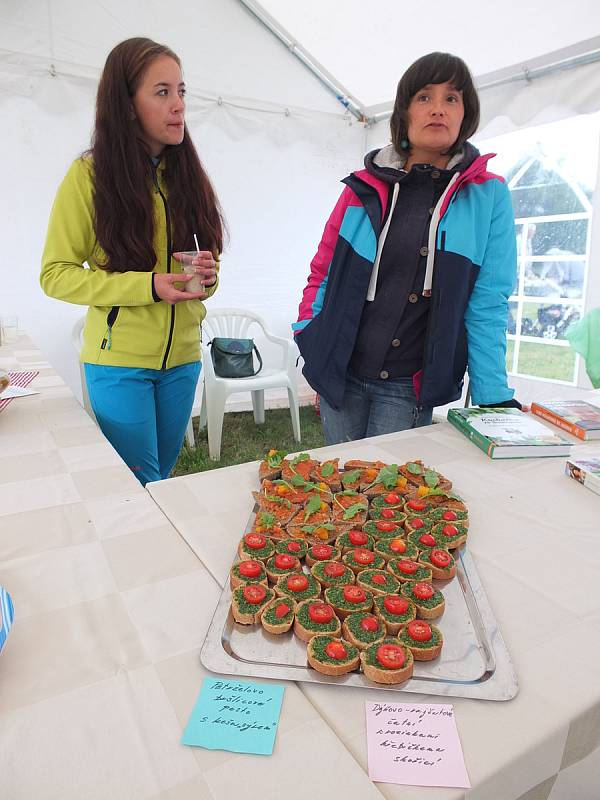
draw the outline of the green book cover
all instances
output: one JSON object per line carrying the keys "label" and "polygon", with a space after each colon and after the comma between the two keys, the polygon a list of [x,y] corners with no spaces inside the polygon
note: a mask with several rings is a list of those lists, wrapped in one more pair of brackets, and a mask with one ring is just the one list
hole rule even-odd
{"label": "green book cover", "polygon": [[570,454],[571,444],[555,434],[548,428],[530,415],[513,408],[484,409],[480,408],[455,408],[448,411],[447,420],[452,424],[492,459],[505,458],[562,456]]}

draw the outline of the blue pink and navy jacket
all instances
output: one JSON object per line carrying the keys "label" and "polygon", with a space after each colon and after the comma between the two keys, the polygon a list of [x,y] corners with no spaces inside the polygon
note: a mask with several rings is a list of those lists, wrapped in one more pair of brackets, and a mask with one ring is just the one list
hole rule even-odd
{"label": "blue pink and navy jacket", "polygon": [[[432,214],[429,235],[429,249],[423,293],[431,297],[428,327],[424,345],[422,370],[412,377],[420,406],[438,406],[457,400],[461,395],[465,371],[468,367],[473,403],[477,404],[498,403],[512,399],[513,391],[508,387],[505,364],[508,300],[516,281],[516,252],[513,210],[509,191],[503,179],[486,170],[491,155],[478,156],[463,172],[456,172]],[[303,371],[310,385],[335,408],[342,406],[347,369],[353,351],[364,305],[377,291],[377,270],[386,235],[385,218],[396,188],[364,169],[344,178],[345,187],[325,227],[300,304],[298,321],[293,327],[304,362]]]}

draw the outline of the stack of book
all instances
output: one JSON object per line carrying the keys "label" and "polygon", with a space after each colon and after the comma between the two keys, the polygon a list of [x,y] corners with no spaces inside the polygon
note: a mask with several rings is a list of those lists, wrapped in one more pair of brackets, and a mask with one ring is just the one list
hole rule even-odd
{"label": "stack of book", "polygon": [[557,400],[546,402],[532,402],[531,411],[535,414],[577,437],[583,440],[600,439],[600,408],[587,402],[579,400]]}

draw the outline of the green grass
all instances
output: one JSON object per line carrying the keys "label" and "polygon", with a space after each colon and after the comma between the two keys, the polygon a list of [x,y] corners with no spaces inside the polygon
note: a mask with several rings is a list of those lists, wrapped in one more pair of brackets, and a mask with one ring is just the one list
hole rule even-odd
{"label": "green grass", "polygon": [[538,344],[530,342],[521,342],[519,353],[518,373],[523,374],[566,381],[573,381],[575,361],[575,353],[570,348]]}
{"label": "green grass", "polygon": [[219,461],[213,461],[209,459],[206,428],[198,430],[198,418],[194,418],[195,448],[191,449],[185,443],[173,472],[174,477],[262,459],[267,451],[271,448],[293,452],[321,447],[325,444],[320,419],[316,414],[314,406],[300,406],[300,421],[302,441],[298,443],[294,441],[289,408],[265,410],[265,424],[255,425],[252,412],[230,412],[225,414],[222,437],[221,457]]}

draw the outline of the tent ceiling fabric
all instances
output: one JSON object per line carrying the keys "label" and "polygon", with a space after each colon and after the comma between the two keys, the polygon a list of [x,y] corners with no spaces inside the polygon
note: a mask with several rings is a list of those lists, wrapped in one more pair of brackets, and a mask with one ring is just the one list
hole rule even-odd
{"label": "tent ceiling fabric", "polygon": [[570,0],[567,6],[546,0],[506,0],[501,4],[476,0],[465,0],[454,10],[443,0],[431,0],[424,6],[392,0],[371,0],[367,7],[363,0],[347,0],[343,3],[325,3],[321,0],[263,0],[252,5],[260,6],[272,17],[359,101],[367,116],[394,100],[398,78],[414,60],[425,53],[437,50],[454,52],[467,62],[476,78],[532,60],[600,34],[600,4],[595,0]]}

